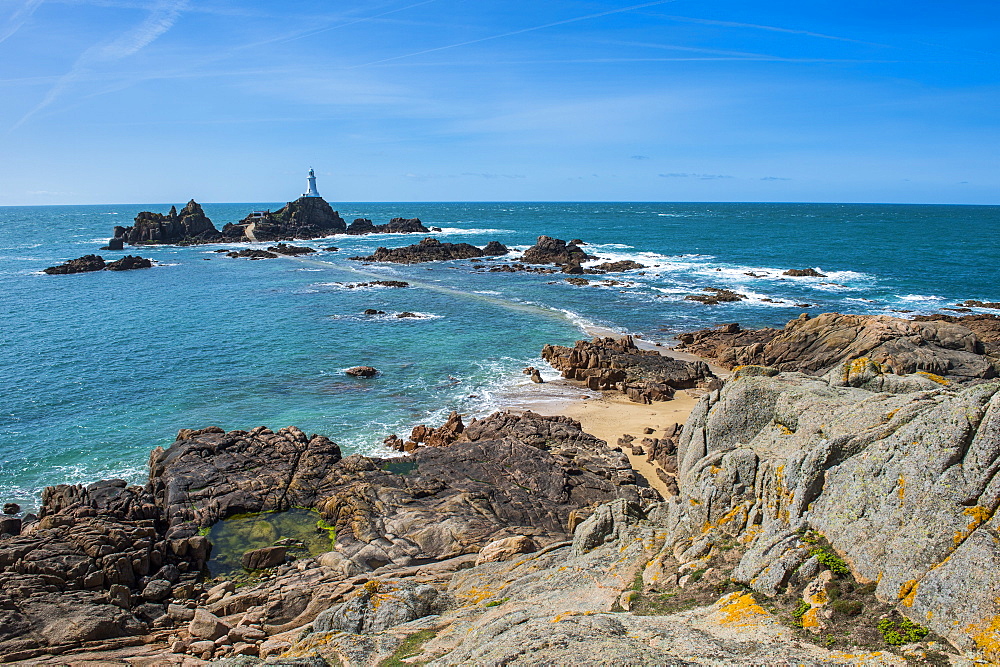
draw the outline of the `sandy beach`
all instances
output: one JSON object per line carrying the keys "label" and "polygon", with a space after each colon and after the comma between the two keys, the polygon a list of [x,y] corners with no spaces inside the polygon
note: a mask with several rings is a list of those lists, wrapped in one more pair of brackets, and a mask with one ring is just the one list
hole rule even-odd
{"label": "sandy beach", "polygon": [[[608,442],[613,447],[620,437],[627,434],[633,436],[637,445],[645,437],[662,437],[662,431],[676,423],[684,424],[699,399],[685,391],[678,391],[672,401],[643,404],[631,402],[622,394],[615,392],[606,392],[601,396],[567,404],[559,413],[579,421],[585,431]],[[645,456],[633,455],[630,448],[623,448],[634,470],[646,479],[648,483],[665,497],[670,495],[652,463],[647,462]],[[654,434],[645,434],[647,428],[654,429]]]}

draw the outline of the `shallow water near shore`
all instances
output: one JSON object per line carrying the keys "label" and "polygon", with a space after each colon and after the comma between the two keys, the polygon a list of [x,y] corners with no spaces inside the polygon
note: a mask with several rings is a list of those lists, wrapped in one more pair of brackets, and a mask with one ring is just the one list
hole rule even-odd
{"label": "shallow water near shore", "polygon": [[[142,483],[150,449],[171,444],[178,429],[218,425],[228,430],[293,425],[338,441],[345,453],[387,454],[380,441],[392,432],[404,436],[417,423],[440,423],[451,410],[477,415],[508,405],[553,405],[586,392],[556,385],[535,385],[519,371],[527,365],[539,367],[548,380],[557,376],[538,356],[544,343],[569,344],[596,326],[669,344],[678,332],[736,320],[748,326],[779,326],[803,312],[932,313],[966,299],[1000,302],[1000,207],[795,204],[512,204],[332,203],[346,220],[366,216],[378,224],[399,215],[444,228],[440,240],[483,245],[495,239],[514,249],[510,256],[486,262],[456,261],[414,265],[365,265],[346,258],[419,241],[420,235],[376,235],[309,242],[312,247],[339,246],[341,251],[263,261],[234,260],[213,251],[235,245],[127,248],[125,252],[99,251],[115,225],[128,225],[139,210],[167,211],[169,204],[0,208],[0,269],[6,293],[0,301],[4,380],[0,401],[0,499],[34,506],[44,485],[118,477]],[[560,274],[490,273],[479,268],[512,261],[541,234],[587,241],[586,251],[608,261],[632,258],[647,269],[589,277],[590,285],[572,286]],[[152,258],[159,264],[148,270],[45,276],[40,269],[92,252],[113,260],[130,253]],[[274,208],[281,203],[203,204],[218,229],[257,208]],[[750,297],[737,303],[708,306],[683,299],[705,287],[729,288]],[[408,280],[409,288],[346,288],[373,279]],[[377,378],[348,378],[343,368],[371,364],[382,372]],[[817,268],[826,278],[794,278],[781,275],[788,268]],[[363,316],[366,308],[386,311],[384,316]],[[395,318],[403,310],[421,317]]]}

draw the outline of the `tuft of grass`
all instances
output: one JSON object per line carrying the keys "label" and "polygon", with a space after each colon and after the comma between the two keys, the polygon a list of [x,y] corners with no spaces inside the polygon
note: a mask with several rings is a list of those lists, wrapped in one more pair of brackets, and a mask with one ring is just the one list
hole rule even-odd
{"label": "tuft of grass", "polygon": [[898,646],[912,643],[920,641],[929,633],[928,629],[913,622],[903,617],[898,623],[889,618],[884,618],[877,623],[876,627],[882,635],[887,644],[894,646]]}
{"label": "tuft of grass", "polygon": [[488,607],[494,607],[499,606],[510,600],[509,596],[499,599],[488,602],[485,606]]}
{"label": "tuft of grass", "polygon": [[810,551],[810,555],[815,555],[818,561],[829,569],[835,574],[840,575],[850,575],[850,570],[845,561],[830,550],[823,547],[815,547]]}
{"label": "tuft of grass", "polygon": [[832,605],[833,610],[839,613],[849,616],[858,616],[863,610],[863,606],[862,602],[855,600],[835,600]]}
{"label": "tuft of grass", "polygon": [[419,663],[404,662],[405,660],[421,653],[423,649],[423,645],[437,635],[437,630],[428,629],[419,631],[406,637],[393,654],[393,655],[379,663],[379,667],[410,667],[415,664],[423,664]]}

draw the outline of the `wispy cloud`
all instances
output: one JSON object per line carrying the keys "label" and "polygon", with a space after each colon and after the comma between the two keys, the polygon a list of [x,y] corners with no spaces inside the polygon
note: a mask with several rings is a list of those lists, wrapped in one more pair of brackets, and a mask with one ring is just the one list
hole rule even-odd
{"label": "wispy cloud", "polygon": [[789,181],[793,179],[786,177],[766,176],[761,178],[760,180],[765,181]]}
{"label": "wispy cloud", "polygon": [[888,45],[810,31],[806,30],[785,28],[776,26],[738,22],[717,20],[671,15],[656,14],[657,17],[680,22],[686,22],[724,27],[751,29],[790,34],[806,36],[821,39],[855,43],[883,47],[887,47]]}
{"label": "wispy cloud", "polygon": [[650,159],[650,157],[645,155],[633,155],[629,157],[634,160],[646,160]]}
{"label": "wispy cloud", "polygon": [[518,35],[545,29],[632,11],[669,3],[676,0],[657,0],[655,1],[586,15],[502,33],[498,34],[404,54],[357,65],[354,67],[362,67],[380,64],[426,54]]}
{"label": "wispy cloud", "polygon": [[187,5],[187,0],[158,0],[151,9],[149,14],[142,22],[111,40],[94,45],[82,53],[73,64],[72,68],[55,83],[40,103],[21,118],[11,129],[16,129],[36,114],[53,103],[69,88],[76,82],[89,74],[94,68],[126,58],[136,53],[165,33],[174,25]]}
{"label": "wispy cloud", "polygon": [[731,179],[735,177],[728,175],[712,174],[690,173],[679,173],[676,172],[672,173],[662,173],[657,175],[663,178],[692,178],[704,180]]}
{"label": "wispy cloud", "polygon": [[26,0],[17,7],[7,20],[6,24],[0,27],[0,44],[13,35],[28,20],[43,0]]}

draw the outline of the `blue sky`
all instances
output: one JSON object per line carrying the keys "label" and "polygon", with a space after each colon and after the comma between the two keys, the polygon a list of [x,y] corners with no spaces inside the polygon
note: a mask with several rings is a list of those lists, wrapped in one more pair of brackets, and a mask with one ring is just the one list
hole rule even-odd
{"label": "blue sky", "polygon": [[315,167],[323,196],[335,201],[579,200],[1000,203],[1000,2],[753,2],[726,0],[549,2],[428,0],[325,2],[154,0],[0,0],[0,205],[42,204],[285,201],[303,191],[305,170]]}

